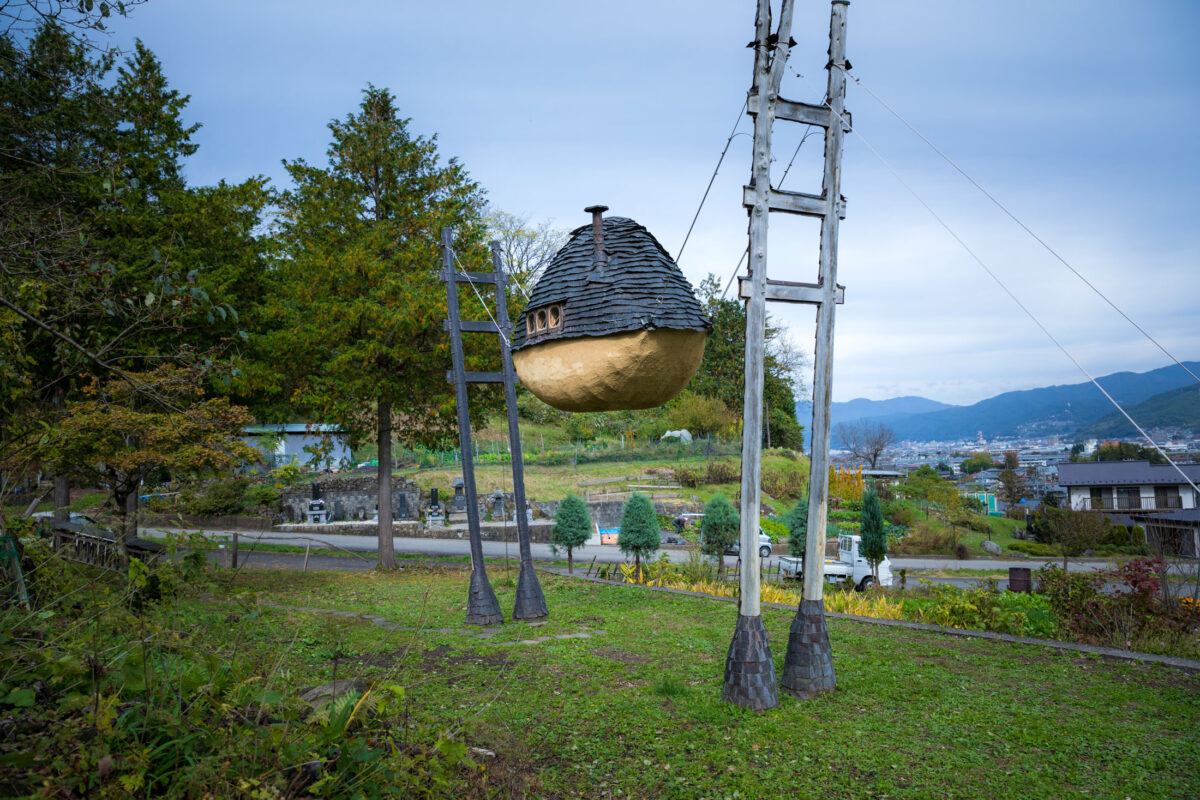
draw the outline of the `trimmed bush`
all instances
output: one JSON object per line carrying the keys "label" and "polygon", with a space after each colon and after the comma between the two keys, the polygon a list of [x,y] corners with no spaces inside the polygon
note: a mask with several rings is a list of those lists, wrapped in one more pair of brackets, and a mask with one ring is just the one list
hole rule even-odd
{"label": "trimmed bush", "polygon": [[573,550],[584,545],[591,535],[592,524],[585,502],[575,495],[569,494],[558,507],[555,519],[555,525],[551,535],[551,541],[554,548],[561,547],[567,549],[569,574],[573,574]]}
{"label": "trimmed bush", "polygon": [[618,547],[622,553],[634,555],[635,565],[640,575],[640,561],[659,549],[660,539],[657,515],[651,501],[646,495],[634,493],[624,506],[618,537]]}

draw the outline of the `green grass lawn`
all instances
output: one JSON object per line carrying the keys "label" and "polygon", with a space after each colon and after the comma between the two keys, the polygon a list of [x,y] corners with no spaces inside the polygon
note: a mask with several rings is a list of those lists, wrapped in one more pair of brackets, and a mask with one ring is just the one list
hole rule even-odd
{"label": "green grass lawn", "polygon": [[[288,681],[293,688],[353,674],[405,684],[414,732],[458,728],[466,742],[497,753],[487,764],[507,781],[508,791],[533,797],[792,797],[865,798],[1196,797],[1200,792],[1200,677],[1154,666],[1110,662],[1032,647],[830,620],[838,691],[806,702],[784,697],[778,710],[754,714],[721,702],[722,671],[736,611],[732,604],[542,575],[552,620],[540,627],[509,622],[486,638],[463,625],[468,575],[463,571],[407,570],[399,574],[241,573],[238,583],[274,603],[372,613],[409,630],[386,630],[370,622],[260,606],[238,626],[244,647],[268,664],[286,653]],[[781,670],[791,612],[767,609],[763,617]],[[228,625],[229,606],[193,600],[185,613],[198,625]],[[514,604],[511,578],[493,580],[506,616]]]}

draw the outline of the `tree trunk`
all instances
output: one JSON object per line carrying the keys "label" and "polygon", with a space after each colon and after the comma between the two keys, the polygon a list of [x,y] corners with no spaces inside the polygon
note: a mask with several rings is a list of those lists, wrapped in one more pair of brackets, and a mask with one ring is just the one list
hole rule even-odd
{"label": "tree trunk", "polygon": [[391,403],[379,402],[379,566],[386,570],[396,570],[396,550],[391,538],[392,533],[391,522]]}
{"label": "tree trunk", "polygon": [[[133,533],[136,534],[136,506],[133,514],[130,514],[130,494],[113,488],[113,499],[117,516],[117,529],[114,533],[114,538],[119,560],[122,566],[127,566],[129,562],[127,540],[132,537],[130,531],[131,521],[133,528]],[[132,498],[136,503],[136,492]]]}
{"label": "tree trunk", "polygon": [[635,582],[639,584],[641,583],[640,553],[635,550]]}
{"label": "tree trunk", "polygon": [[396,562],[394,552],[392,511],[391,456],[391,408],[389,402],[379,401],[378,406],[378,535],[378,544],[379,566],[385,569],[396,569]]}
{"label": "tree trunk", "polygon": [[573,548],[569,547],[567,548],[568,554],[568,566],[569,574],[573,576]]}
{"label": "tree trunk", "polygon": [[[69,520],[70,489],[70,480],[65,476],[55,476],[53,487],[53,519],[57,522],[65,522]],[[65,387],[60,384],[55,392],[54,406],[59,413],[65,409],[65,400],[66,392]]]}

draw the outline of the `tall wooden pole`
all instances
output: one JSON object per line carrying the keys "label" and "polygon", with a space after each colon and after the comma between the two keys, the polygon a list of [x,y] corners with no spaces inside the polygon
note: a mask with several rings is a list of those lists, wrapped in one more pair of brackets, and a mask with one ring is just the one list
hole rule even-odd
{"label": "tall wooden pole", "polygon": [[508,317],[506,295],[506,278],[503,270],[500,243],[494,240],[491,244],[495,293],[496,313],[495,320],[500,338],[501,360],[505,399],[519,546],[521,562],[512,619],[535,620],[548,618],[548,608],[532,561],[523,469],[523,452],[520,438],[515,383],[516,379],[510,348],[512,325]]}
{"label": "tall wooden pole", "polygon": [[789,694],[803,698],[835,689],[836,683],[823,605],[824,557],[827,517],[831,394],[841,172],[841,160],[844,134],[845,60],[845,31],[848,0],[832,0],[827,100],[831,115],[826,130],[823,193],[825,208],[821,226],[819,281],[821,300],[817,308],[811,446],[810,492],[803,574],[804,581],[802,599],[791,627],[781,687]]}
{"label": "tall wooden pole", "polygon": [[760,565],[757,557],[761,492],[761,453],[762,449],[767,245],[770,191],[771,135],[775,117],[775,102],[788,53],[793,4],[791,0],[782,0],[775,44],[771,44],[770,0],[757,0],[754,72],[754,88],[760,112],[755,116],[753,162],[751,180],[754,198],[750,213],[750,295],[746,307],[746,327],[740,546],[743,567],[740,574],[739,615],[727,656],[723,692],[724,699],[744,707],[761,710],[778,706],[778,692],[768,637],[762,623],[760,603],[761,584]]}
{"label": "tall wooden pole", "polygon": [[457,287],[457,275],[454,262],[452,228],[442,228],[441,235],[443,274],[447,287],[447,313],[451,345],[453,382],[455,389],[464,489],[466,499],[472,568],[466,620],[467,624],[488,625],[503,623],[503,616],[493,589],[487,577],[483,555],[470,426],[467,385]]}

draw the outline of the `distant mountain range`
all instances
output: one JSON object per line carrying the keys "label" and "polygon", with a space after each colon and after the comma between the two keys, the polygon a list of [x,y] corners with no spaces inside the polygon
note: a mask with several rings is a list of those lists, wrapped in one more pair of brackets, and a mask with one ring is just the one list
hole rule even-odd
{"label": "distant mountain range", "polygon": [[[832,425],[867,419],[890,426],[902,441],[946,441],[973,438],[981,433],[986,438],[1021,435],[1078,435],[1092,437],[1129,435],[1135,432],[1096,387],[1089,382],[1004,393],[968,406],[951,406],[921,397],[905,397],[882,401],[859,399],[831,406]],[[1191,377],[1176,365],[1141,373],[1121,372],[1098,378],[1098,383],[1145,427],[1188,427],[1200,433],[1200,393]],[[811,403],[797,403],[797,416],[802,426],[811,424]],[[1188,369],[1200,373],[1200,362],[1187,362]],[[1122,423],[1130,430],[1128,434],[1119,433]]]}

